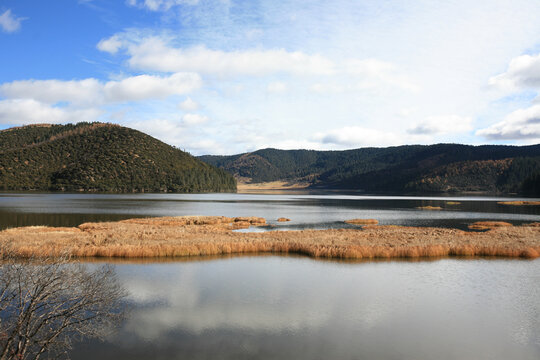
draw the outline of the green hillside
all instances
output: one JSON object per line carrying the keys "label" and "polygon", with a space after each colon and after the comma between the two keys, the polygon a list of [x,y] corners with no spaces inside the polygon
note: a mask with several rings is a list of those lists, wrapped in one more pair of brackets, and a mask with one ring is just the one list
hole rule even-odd
{"label": "green hillside", "polygon": [[251,183],[281,181],[307,183],[313,188],[351,189],[375,192],[466,192],[471,191],[495,193],[521,193],[532,195],[539,193],[538,185],[540,176],[540,145],[526,146],[501,146],[497,145],[475,146],[452,144],[437,144],[426,146],[416,145],[381,148],[365,148],[341,151],[284,150],[265,149],[249,153],[227,156],[201,156],[201,160],[231,172],[239,179]]}
{"label": "green hillside", "polygon": [[80,123],[75,125],[32,125],[0,131],[0,190],[48,190],[71,191],[136,192],[216,192],[236,190],[236,181],[230,174],[205,163],[184,152],[143,133],[135,130],[111,124],[97,123]]}

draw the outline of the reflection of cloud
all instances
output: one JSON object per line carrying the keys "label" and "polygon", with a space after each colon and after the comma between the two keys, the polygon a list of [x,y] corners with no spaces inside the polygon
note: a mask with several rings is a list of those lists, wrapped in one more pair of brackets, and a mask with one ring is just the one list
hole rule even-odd
{"label": "reflection of cloud", "polygon": [[[362,354],[367,358],[414,358],[418,359],[431,358],[433,354],[453,354],[457,358],[473,358],[475,353],[489,349],[485,356],[493,358],[502,351],[526,358],[535,353],[535,332],[540,324],[535,314],[538,310],[537,297],[539,291],[535,263],[514,261],[480,261],[446,260],[430,262],[392,262],[349,264],[315,261],[303,258],[250,257],[187,263],[118,266],[119,273],[131,294],[131,299],[137,304],[122,332],[114,341],[117,346],[132,351],[146,348],[149,344],[162,355],[167,351],[185,354],[187,348],[202,354],[219,354],[224,358],[235,358],[237,348],[246,344],[263,353],[269,350],[283,358],[354,358]],[[521,279],[514,282],[517,273]]]}
{"label": "reflection of cloud", "polygon": [[[236,329],[268,331],[294,330],[319,326],[329,319],[334,303],[328,297],[332,293],[326,293],[310,301],[303,300],[298,291],[290,288],[292,284],[286,281],[281,282],[282,276],[267,287],[259,288],[262,293],[253,294],[251,289],[256,278],[247,279],[233,269],[234,274],[227,284],[219,283],[222,279],[206,279],[205,268],[209,263],[186,265],[187,271],[179,267],[179,272],[158,277],[135,277],[128,280],[125,284],[131,295],[131,300],[140,304],[149,304],[148,308],[139,309],[133,313],[126,326],[143,339],[156,339],[173,329],[184,329],[198,334],[206,330],[223,329]],[[240,281],[235,281],[233,277],[239,277]],[[228,264],[221,262],[222,266]]]}
{"label": "reflection of cloud", "polygon": [[352,318],[368,327],[372,327],[382,318],[386,317],[391,306],[385,302],[373,304],[373,294],[364,294],[361,288],[352,289],[342,285],[350,281],[354,284],[354,274],[349,272],[340,275],[342,283],[330,281],[326,273],[327,264],[301,259],[287,260],[273,257],[269,258],[238,258],[231,261],[217,261],[176,265],[157,265],[151,269],[140,269],[145,275],[138,274],[130,270],[125,283],[131,295],[131,300],[143,306],[132,313],[125,327],[138,336],[147,340],[156,340],[175,329],[181,329],[198,334],[208,330],[231,329],[254,332],[258,331],[274,333],[285,331],[315,330],[342,318]]}

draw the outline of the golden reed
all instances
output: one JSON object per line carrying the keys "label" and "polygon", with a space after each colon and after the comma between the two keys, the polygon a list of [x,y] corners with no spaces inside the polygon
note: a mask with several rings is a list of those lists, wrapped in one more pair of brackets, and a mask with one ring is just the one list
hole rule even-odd
{"label": "golden reed", "polygon": [[536,223],[519,226],[503,226],[486,223],[479,224],[478,228],[489,229],[483,232],[441,228],[367,225],[353,229],[254,232],[244,233],[232,230],[265,224],[265,219],[253,217],[236,218],[191,216],[187,217],[170,217],[126,220],[117,222],[88,223],[72,228],[32,227],[13,228],[0,232],[0,248],[21,257],[70,255],[80,257],[100,257],[133,258],[195,256],[256,253],[287,253],[302,254],[318,258],[360,259],[437,257],[450,256],[495,256],[535,258],[540,256],[540,224]]}

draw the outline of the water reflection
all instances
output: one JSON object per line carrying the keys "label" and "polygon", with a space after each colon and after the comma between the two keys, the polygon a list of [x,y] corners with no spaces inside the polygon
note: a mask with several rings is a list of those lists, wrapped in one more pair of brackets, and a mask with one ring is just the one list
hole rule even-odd
{"label": "water reflection", "polygon": [[77,346],[74,359],[104,358],[157,359],[183,358],[196,359],[240,359],[247,358],[270,359],[431,359],[435,358],[454,359],[539,359],[540,352],[540,261],[494,260],[463,261],[446,259],[433,262],[386,262],[353,264],[315,261],[305,258],[267,256],[263,257],[244,257],[198,262],[116,265],[122,282],[130,291],[135,308],[120,333],[105,344],[94,343]]}

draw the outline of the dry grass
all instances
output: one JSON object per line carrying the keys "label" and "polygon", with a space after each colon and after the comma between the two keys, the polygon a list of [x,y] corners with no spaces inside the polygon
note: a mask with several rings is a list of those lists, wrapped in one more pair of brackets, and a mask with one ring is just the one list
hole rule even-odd
{"label": "dry grass", "polygon": [[360,225],[376,225],[378,224],[378,220],[374,219],[351,219],[349,220],[345,220],[344,222],[349,224]]}
{"label": "dry grass", "polygon": [[498,221],[479,221],[473,223],[469,225],[468,226],[469,229],[480,230],[487,230],[500,227],[509,227],[513,226],[511,223]]}
{"label": "dry grass", "polygon": [[231,231],[239,226],[262,224],[264,219],[257,218],[191,217],[170,217],[166,218],[133,219],[116,222],[86,223],[74,228],[26,227],[0,231],[0,248],[6,248],[21,257],[70,255],[84,257],[141,258],[266,253],[302,254],[319,258],[362,259],[387,258],[407,258],[453,256],[500,256],[534,258],[540,255],[540,226],[516,226],[496,227],[484,232],[468,232],[455,229],[390,226],[366,226],[362,229],[342,229],[264,232],[260,233],[241,233]]}
{"label": "dry grass", "polygon": [[540,201],[504,201],[502,202],[496,202],[499,204],[504,205],[523,206],[540,206]]}
{"label": "dry grass", "polygon": [[424,210],[442,210],[442,207],[436,206],[422,206],[420,207],[416,207],[417,209]]}
{"label": "dry grass", "polygon": [[446,204],[449,205],[460,205],[461,203],[462,202],[452,201],[447,201]]}
{"label": "dry grass", "polygon": [[281,217],[276,220],[279,222],[287,222],[291,221],[289,218]]}

